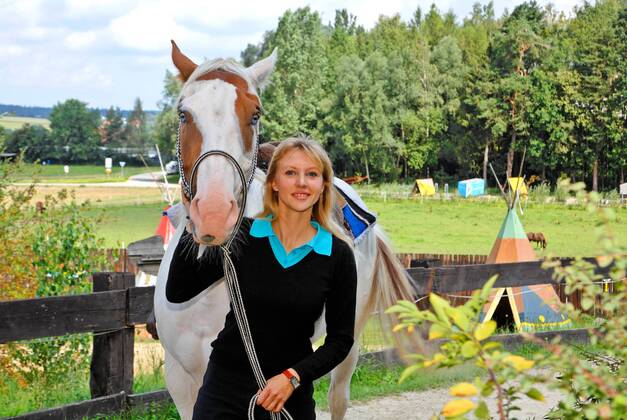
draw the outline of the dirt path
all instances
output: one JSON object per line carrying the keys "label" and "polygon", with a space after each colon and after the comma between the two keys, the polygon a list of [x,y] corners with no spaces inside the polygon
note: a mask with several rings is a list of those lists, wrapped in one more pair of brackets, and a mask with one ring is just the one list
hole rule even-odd
{"label": "dirt path", "polygon": [[[396,395],[379,398],[365,402],[351,402],[345,418],[347,420],[385,420],[389,419],[412,420],[425,420],[430,419],[432,415],[438,413],[446,402],[451,398],[448,394],[448,389],[444,388],[418,392],[408,392]],[[521,410],[514,413],[518,419],[541,419],[560,400],[560,393],[538,385],[538,389],[545,395],[545,402],[540,402],[525,398],[517,402]],[[318,411],[317,420],[331,420],[329,412]],[[491,415],[496,417],[496,400],[490,400],[488,404]],[[471,420],[475,416],[468,416]]]}

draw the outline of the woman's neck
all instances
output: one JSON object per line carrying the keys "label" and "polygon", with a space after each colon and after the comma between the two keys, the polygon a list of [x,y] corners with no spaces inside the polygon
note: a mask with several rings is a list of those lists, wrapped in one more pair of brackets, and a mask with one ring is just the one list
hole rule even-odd
{"label": "woman's neck", "polygon": [[311,224],[311,211],[307,212],[284,212],[272,222],[273,230],[285,249],[286,253],[310,241],[316,235],[316,230]]}

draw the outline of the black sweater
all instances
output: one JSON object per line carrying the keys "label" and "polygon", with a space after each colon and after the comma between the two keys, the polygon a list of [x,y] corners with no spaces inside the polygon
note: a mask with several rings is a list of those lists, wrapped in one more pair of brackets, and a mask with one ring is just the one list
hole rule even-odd
{"label": "black sweater", "polygon": [[[239,232],[243,240],[242,248],[233,258],[254,343],[264,375],[269,378],[291,367],[297,371],[303,383],[310,382],[327,373],[344,360],[353,345],[356,293],[356,270],[353,252],[345,242],[333,236],[331,256],[323,256],[312,251],[296,264],[284,269],[275,259],[268,237],[258,238],[249,235],[251,219],[245,219]],[[183,244],[190,238],[181,238],[173,256],[166,288],[166,297],[170,302],[179,303],[189,300],[223,277],[222,261],[210,261],[206,258],[197,259],[194,253],[186,252]],[[251,369],[232,309],[227,315],[224,327],[212,345],[211,360],[231,369],[239,371]],[[320,316],[326,304],[326,338],[324,344],[313,352],[310,339],[314,332],[314,323]]]}

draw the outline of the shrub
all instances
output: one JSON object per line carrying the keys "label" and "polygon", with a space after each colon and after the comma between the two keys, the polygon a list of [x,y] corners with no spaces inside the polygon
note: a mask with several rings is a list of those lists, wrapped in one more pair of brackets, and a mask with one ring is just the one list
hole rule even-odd
{"label": "shrub", "polygon": [[[0,249],[1,299],[30,298],[91,292],[91,273],[102,266],[106,260],[100,249],[103,242],[94,235],[94,222],[84,215],[90,203],[77,204],[72,194],[62,191],[55,196],[47,196],[41,201],[33,203],[36,189],[34,184],[24,187],[11,186],[11,178],[20,164],[1,163],[0,170],[0,238],[4,246]],[[47,338],[21,343],[10,343],[0,353],[0,363],[10,373],[20,377],[20,382],[25,384],[34,380],[43,373],[46,380],[53,381],[70,370],[87,367],[90,350],[90,335],[83,334],[70,337]]]}

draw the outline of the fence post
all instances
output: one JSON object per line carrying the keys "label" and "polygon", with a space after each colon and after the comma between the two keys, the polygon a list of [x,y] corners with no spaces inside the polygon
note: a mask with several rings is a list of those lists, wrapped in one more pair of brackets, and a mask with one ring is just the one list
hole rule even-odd
{"label": "fence post", "polygon": [[[101,333],[95,332],[93,338],[93,349],[90,370],[90,389],[92,398],[116,394],[122,392],[131,393],[133,382],[134,340],[134,326],[128,326],[120,330],[107,333]],[[106,272],[93,274],[93,292],[127,289],[134,286],[135,281],[133,273]]]}

